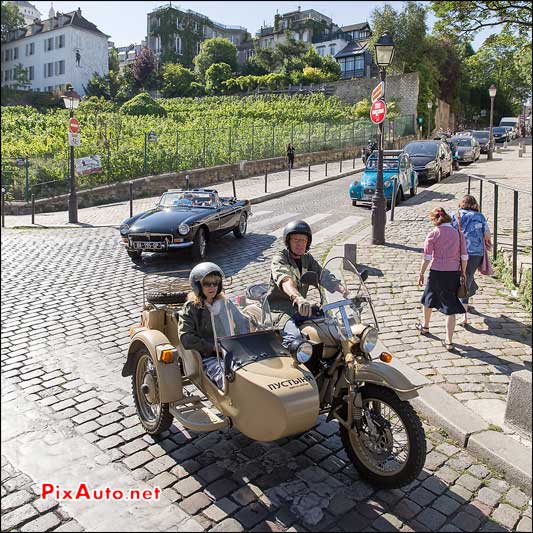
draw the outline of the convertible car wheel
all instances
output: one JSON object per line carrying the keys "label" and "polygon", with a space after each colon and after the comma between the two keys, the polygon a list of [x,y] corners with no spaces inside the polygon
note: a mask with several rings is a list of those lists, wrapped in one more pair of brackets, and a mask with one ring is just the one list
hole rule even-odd
{"label": "convertible car wheel", "polygon": [[243,212],[240,217],[238,226],[236,226],[233,230],[233,232],[236,238],[240,238],[244,237],[247,231],[247,213]]}
{"label": "convertible car wheel", "polygon": [[195,262],[200,262],[204,261],[207,255],[207,241],[204,228],[199,228],[194,238],[192,249],[192,257]]}

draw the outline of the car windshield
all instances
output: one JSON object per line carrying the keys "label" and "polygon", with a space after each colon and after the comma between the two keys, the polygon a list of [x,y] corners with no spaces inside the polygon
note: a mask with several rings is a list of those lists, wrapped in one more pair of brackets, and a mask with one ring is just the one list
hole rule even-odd
{"label": "car windshield", "polygon": [[426,156],[435,157],[437,154],[438,143],[430,142],[416,142],[414,143],[410,143],[405,147],[405,151],[412,157],[422,156]]}
{"label": "car windshield", "polygon": [[502,133],[506,133],[506,132],[505,128],[501,127],[494,127],[493,130],[494,133],[498,133],[498,134]]}
{"label": "car windshield", "polygon": [[473,135],[478,141],[484,141],[488,142],[489,136],[489,132],[485,131],[477,131],[479,132],[474,132]]}
{"label": "car windshield", "polygon": [[215,192],[187,191],[177,191],[175,192],[166,192],[161,198],[159,204],[162,207],[205,207],[209,208],[216,207],[217,201]]}
{"label": "car windshield", "polygon": [[463,137],[456,137],[451,139],[451,141],[456,144],[455,145],[463,147],[470,147],[472,142],[472,140],[468,137],[469,138]]}
{"label": "car windshield", "polygon": [[[394,159],[389,158],[389,159],[384,158],[383,162],[383,166],[384,170],[398,170],[398,159],[394,158]],[[373,154],[367,161],[366,168],[370,170],[377,170],[378,161],[377,160],[377,156]]]}

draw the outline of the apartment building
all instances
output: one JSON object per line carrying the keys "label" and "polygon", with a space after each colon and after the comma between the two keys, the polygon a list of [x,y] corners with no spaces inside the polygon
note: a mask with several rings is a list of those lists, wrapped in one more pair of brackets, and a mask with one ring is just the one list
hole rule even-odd
{"label": "apartment building", "polygon": [[95,72],[102,76],[108,73],[108,40],[109,36],[100,31],[97,27],[82,16],[81,9],[67,13],[55,13],[53,17],[43,21],[36,19],[29,25],[9,33],[7,41],[1,46],[1,86],[17,86],[16,73],[17,67],[25,69],[29,83],[28,89],[34,91],[63,91],[69,82],[80,95],[86,94],[84,88]]}

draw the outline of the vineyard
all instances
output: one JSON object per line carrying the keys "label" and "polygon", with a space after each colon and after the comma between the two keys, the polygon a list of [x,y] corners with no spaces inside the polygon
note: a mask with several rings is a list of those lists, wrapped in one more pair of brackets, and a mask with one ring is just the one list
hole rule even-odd
{"label": "vineyard", "polygon": [[[376,131],[369,121],[353,119],[354,108],[333,97],[317,94],[309,96],[289,96],[283,95],[239,97],[219,97],[162,99],[158,101],[166,111],[166,117],[146,116],[131,116],[109,109],[103,109],[89,102],[81,104],[75,114],[81,125],[81,146],[75,148],[75,157],[100,154],[104,172],[76,178],[80,189],[142,176],[186,169],[201,168],[247,160],[261,159],[285,155],[287,143],[292,141],[298,153],[362,145]],[[37,197],[66,192],[68,169],[67,125],[69,116],[67,110],[56,110],[40,113],[30,106],[2,107],[2,182],[13,198],[22,199],[26,172],[31,192]],[[399,117],[395,122],[396,136],[412,133],[412,117]],[[28,168],[12,166],[16,158],[28,158]],[[156,136],[147,136],[152,131]]]}

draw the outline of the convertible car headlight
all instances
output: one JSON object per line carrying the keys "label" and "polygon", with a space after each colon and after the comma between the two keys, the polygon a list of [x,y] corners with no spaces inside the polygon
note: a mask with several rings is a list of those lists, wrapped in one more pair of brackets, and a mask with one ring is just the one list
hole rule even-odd
{"label": "convertible car headlight", "polygon": [[306,341],[295,340],[291,344],[289,349],[291,354],[294,359],[300,363],[306,364],[311,358],[313,354],[313,346],[310,342]]}
{"label": "convertible car headlight", "polygon": [[180,235],[187,235],[190,231],[190,227],[188,224],[184,223],[185,224],[180,224],[179,228],[178,226],[178,231]]}
{"label": "convertible car headlight", "polygon": [[369,353],[374,349],[377,344],[378,340],[378,330],[372,326],[368,326],[361,335],[360,346],[364,352]]}
{"label": "convertible car headlight", "polygon": [[130,227],[126,224],[122,224],[119,229],[121,235],[127,235],[129,232]]}

